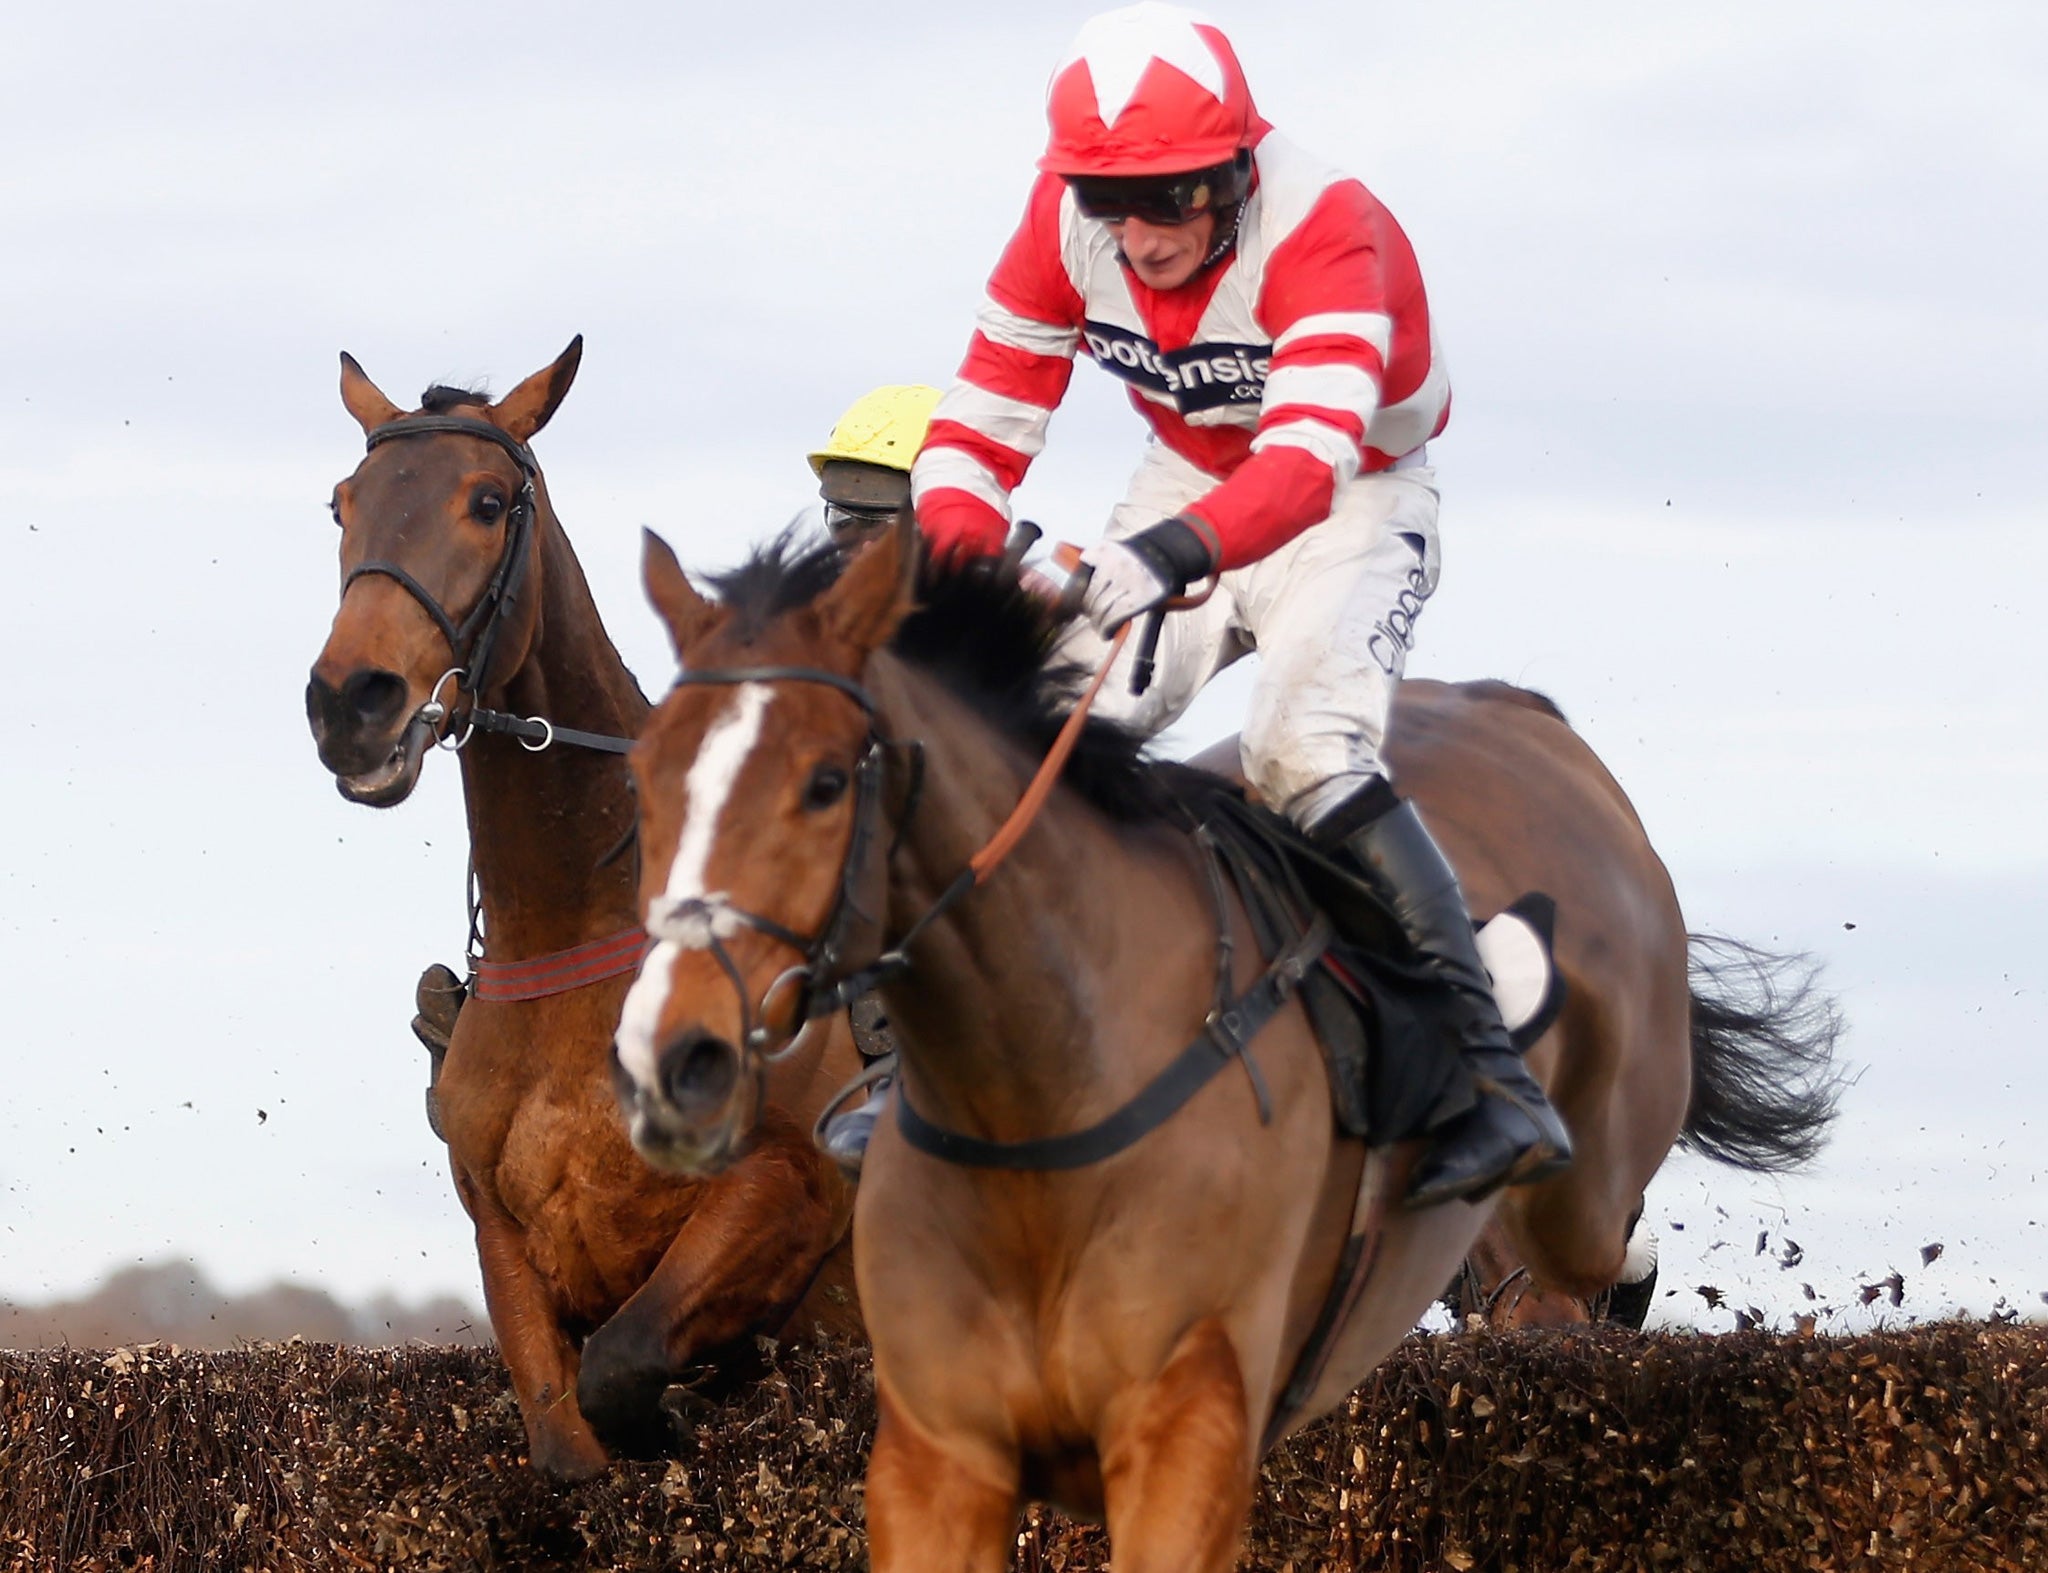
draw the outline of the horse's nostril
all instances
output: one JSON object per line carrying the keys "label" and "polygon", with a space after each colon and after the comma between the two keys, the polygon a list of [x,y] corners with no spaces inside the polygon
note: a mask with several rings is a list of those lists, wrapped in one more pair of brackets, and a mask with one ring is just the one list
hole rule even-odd
{"label": "horse's nostril", "polygon": [[404,707],[407,692],[405,681],[394,673],[375,669],[356,671],[345,680],[340,693],[343,703],[365,727],[381,727],[396,719]]}
{"label": "horse's nostril", "polygon": [[338,695],[316,672],[310,677],[306,690],[305,701],[308,720],[316,726],[331,717],[338,704]]}
{"label": "horse's nostril", "polygon": [[718,1106],[729,1096],[737,1080],[738,1052],[730,1043],[709,1034],[694,1030],[675,1041],[663,1052],[660,1070],[663,1088],[673,1106],[686,1110]]}

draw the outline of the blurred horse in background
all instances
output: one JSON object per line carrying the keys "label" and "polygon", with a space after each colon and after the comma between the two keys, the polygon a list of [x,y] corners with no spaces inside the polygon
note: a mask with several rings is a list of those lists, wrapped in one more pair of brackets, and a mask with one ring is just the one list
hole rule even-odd
{"label": "blurred horse in background", "polygon": [[[1502,683],[1406,681],[1398,689],[1385,750],[1393,779],[1415,803],[1458,874],[1475,921],[1483,923],[1531,887],[1558,898],[1554,950],[1564,990],[1559,1020],[1529,1052],[1530,1065],[1572,1132],[1576,1159],[1567,1171],[1543,1183],[1508,1190],[1443,1300],[1460,1319],[1478,1315],[1496,1327],[1563,1326],[1601,1320],[1642,1327],[1657,1283],[1654,1236],[1642,1222],[1645,1189],[1675,1144],[1747,1173],[1788,1173],[1817,1157],[1831,1125],[1839,1083],[1832,1061],[1842,1022],[1803,957],[1781,956],[1719,936],[1687,933],[1669,879],[1625,793],[1549,698]],[[1235,735],[1199,753],[1191,764],[1241,780]]]}
{"label": "blurred horse in background", "polygon": [[459,746],[481,949],[432,1094],[460,1200],[473,1221],[487,1307],[524,1419],[535,1468],[578,1479],[602,1470],[611,1451],[658,1453],[673,1436],[658,1401],[668,1384],[702,1361],[743,1369],[755,1334],[820,1323],[849,1334],[860,1328],[846,1247],[851,1191],[809,1143],[810,1123],[830,1088],[859,1068],[842,1020],[777,1069],[750,1151],[713,1178],[658,1174],[635,1156],[622,1128],[607,1065],[622,1000],[644,945],[635,904],[634,794],[621,756],[649,708],[607,634],[528,444],[563,402],[580,361],[581,340],[497,402],[468,389],[429,388],[419,411],[403,412],[344,354],[341,398],[368,438],[368,455],[333,491],[342,569],[342,598],[306,693],[318,753],[348,800],[386,808],[411,794],[430,744]]}

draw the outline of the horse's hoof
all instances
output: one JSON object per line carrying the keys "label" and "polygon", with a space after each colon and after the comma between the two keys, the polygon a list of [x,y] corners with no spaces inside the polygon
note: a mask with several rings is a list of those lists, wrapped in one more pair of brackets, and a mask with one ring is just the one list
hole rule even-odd
{"label": "horse's hoof", "polygon": [[602,1475],[609,1469],[611,1460],[595,1436],[587,1433],[583,1436],[547,1434],[530,1439],[530,1462],[535,1471],[547,1478],[571,1484],[586,1482]]}
{"label": "horse's hoof", "polygon": [[579,1409],[602,1444],[615,1457],[645,1461],[670,1456],[675,1446],[677,1431],[661,1400],[674,1377],[664,1350],[648,1348],[647,1340],[634,1338],[626,1324],[614,1323],[600,1329],[585,1342],[578,1374],[576,1399]]}

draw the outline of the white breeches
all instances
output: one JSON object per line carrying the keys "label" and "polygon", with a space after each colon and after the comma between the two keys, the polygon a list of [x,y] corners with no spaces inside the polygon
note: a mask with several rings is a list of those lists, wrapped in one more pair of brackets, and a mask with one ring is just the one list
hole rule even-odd
{"label": "white breeches", "polygon": [[[1385,769],[1381,754],[1390,708],[1422,608],[1436,588],[1440,565],[1437,543],[1438,490],[1433,467],[1403,460],[1404,468],[1360,475],[1338,490],[1331,515],[1263,559],[1223,574],[1214,595],[1200,608],[1168,614],[1159,644],[1157,674],[1144,696],[1131,696],[1128,679],[1137,639],[1135,630],[1097,702],[1097,712],[1151,735],[1174,723],[1213,675],[1254,649],[1262,658],[1240,744],[1245,775],[1264,800],[1306,828]],[[1125,538],[1185,508],[1216,485],[1213,479],[1154,441],[1110,521],[1109,538]],[[1062,644],[1061,655],[1093,668],[1107,647],[1090,626],[1078,622]]]}

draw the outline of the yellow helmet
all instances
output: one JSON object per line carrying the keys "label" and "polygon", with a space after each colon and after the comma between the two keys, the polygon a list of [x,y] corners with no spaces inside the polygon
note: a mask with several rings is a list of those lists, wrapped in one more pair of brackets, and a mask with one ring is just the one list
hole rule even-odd
{"label": "yellow helmet", "polygon": [[822,478],[827,461],[846,460],[907,472],[923,442],[932,412],[942,396],[940,389],[924,385],[886,385],[868,392],[847,409],[835,426],[824,447],[808,456],[812,470]]}

